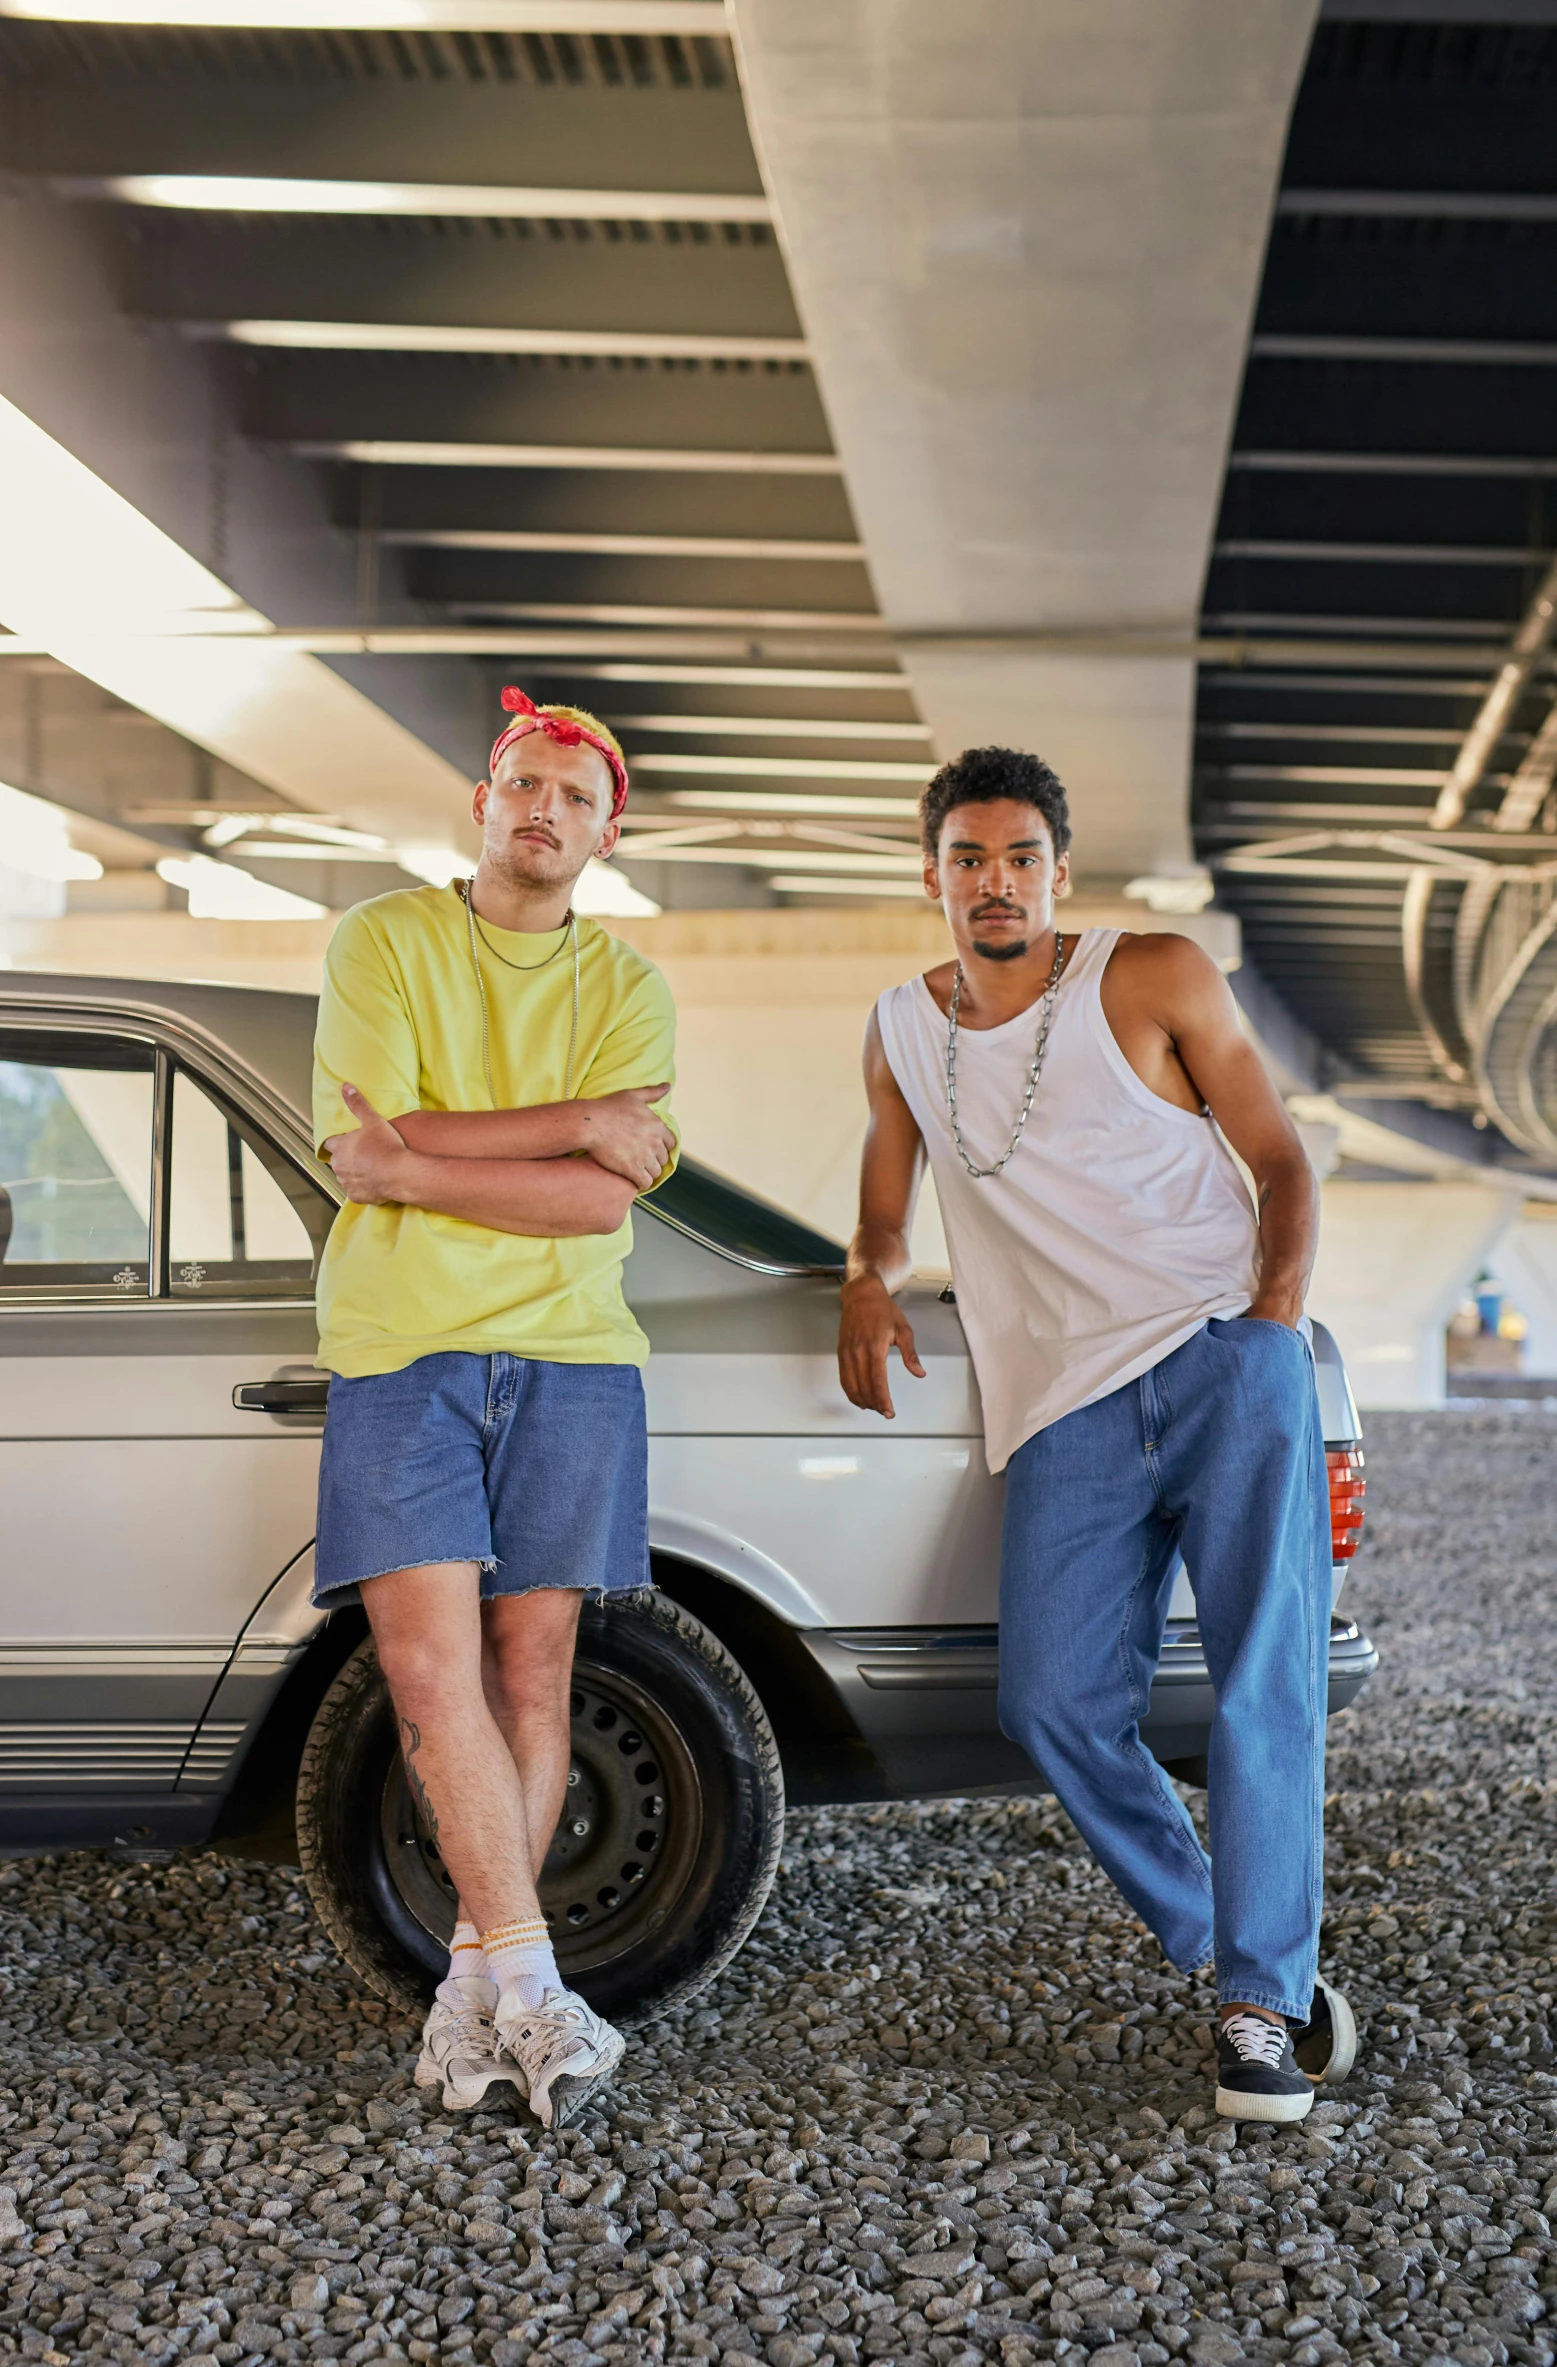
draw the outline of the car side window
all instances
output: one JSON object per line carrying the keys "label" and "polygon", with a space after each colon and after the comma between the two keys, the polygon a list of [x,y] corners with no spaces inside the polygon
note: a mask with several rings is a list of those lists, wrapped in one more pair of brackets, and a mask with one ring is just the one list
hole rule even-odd
{"label": "car side window", "polygon": [[152,1046],[147,1042],[64,1029],[0,1026],[0,1302],[36,1297],[143,1297],[148,1289],[155,1063]]}
{"label": "car side window", "polygon": [[173,1072],[169,1154],[169,1292],[176,1299],[231,1297],[308,1297],[314,1290],[318,1261],[334,1212],[333,1203],[218,1090],[180,1065]]}

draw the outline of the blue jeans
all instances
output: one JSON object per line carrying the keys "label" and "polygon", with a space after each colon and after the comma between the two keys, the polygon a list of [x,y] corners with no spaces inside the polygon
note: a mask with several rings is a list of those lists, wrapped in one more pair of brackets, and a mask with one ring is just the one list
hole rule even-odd
{"label": "blue jeans", "polygon": [[[1322,1897],[1323,1777],[1331,1574],[1327,1476],[1311,1353],[1302,1335],[1271,1321],[1217,1318],[1146,1374],[1031,1437],[1008,1464],[1000,1619],[1000,1724],[1041,1770],[1102,1866],[1180,1969],[1215,1963],[1219,1996],[1307,2020],[1313,1995]],[[1212,1864],[1175,1790],[1139,1738],[1180,1555],[1190,1575],[1216,1707],[1208,1752]]]}
{"label": "blue jeans", "polygon": [[332,1608],[348,1590],[394,1570],[467,1561],[480,1566],[482,1599],[539,1589],[564,1588],[612,1593],[649,1587],[646,1413],[641,1373],[631,1365],[564,1364],[500,1353],[435,1352],[389,1374],[331,1379],[321,1462],[314,1601]]}

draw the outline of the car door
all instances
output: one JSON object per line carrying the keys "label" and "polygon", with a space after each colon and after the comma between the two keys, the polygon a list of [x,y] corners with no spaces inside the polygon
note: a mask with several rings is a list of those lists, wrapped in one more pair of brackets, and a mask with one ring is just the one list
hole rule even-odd
{"label": "car door", "polygon": [[52,1007],[0,996],[0,1691],[0,1841],[174,1840],[198,1831],[242,1729],[236,1720],[195,1731],[253,1605],[312,1539],[320,1416],[274,1412],[276,1376],[311,1368],[316,1346],[312,1280],[334,1206],[272,1110],[203,1033],[75,1004]]}

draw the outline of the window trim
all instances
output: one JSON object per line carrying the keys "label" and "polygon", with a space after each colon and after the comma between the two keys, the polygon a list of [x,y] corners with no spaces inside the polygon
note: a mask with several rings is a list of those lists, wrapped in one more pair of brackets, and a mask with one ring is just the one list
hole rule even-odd
{"label": "window trim", "polygon": [[199,1300],[172,1295],[170,1265],[171,1120],[173,1081],[177,1066],[223,1095],[338,1209],[345,1197],[328,1166],[314,1155],[312,1142],[290,1107],[240,1064],[204,1028],[159,1009],[128,1003],[9,996],[0,988],[0,1029],[12,1024],[56,1029],[62,1033],[110,1036],[149,1047],[154,1056],[147,1290],[138,1294],[0,1296],[0,1315],[81,1311],[96,1315],[113,1308],[140,1313],[163,1307],[185,1312],[203,1305],[222,1312],[296,1310],[314,1305],[312,1294]]}

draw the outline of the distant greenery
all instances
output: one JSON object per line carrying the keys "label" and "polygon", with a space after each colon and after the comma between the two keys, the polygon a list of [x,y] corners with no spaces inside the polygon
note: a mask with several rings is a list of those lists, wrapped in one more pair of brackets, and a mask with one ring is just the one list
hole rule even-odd
{"label": "distant greenery", "polygon": [[7,1263],[102,1263],[118,1260],[145,1261],[148,1229],[50,1068],[0,1060],[0,1181],[10,1194],[14,1222]]}

